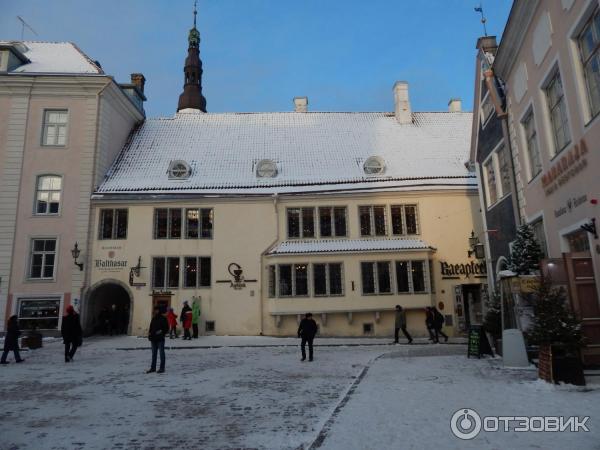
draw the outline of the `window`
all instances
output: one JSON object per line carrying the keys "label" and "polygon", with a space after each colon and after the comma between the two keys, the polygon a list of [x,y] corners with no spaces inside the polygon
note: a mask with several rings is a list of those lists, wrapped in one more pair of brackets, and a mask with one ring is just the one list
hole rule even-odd
{"label": "window", "polygon": [[185,257],[184,262],[185,263],[184,270],[184,282],[183,286],[186,288],[207,287],[211,286],[211,257]]}
{"label": "window", "polygon": [[278,285],[279,289],[279,297],[300,296],[308,296],[308,264],[282,264],[278,266],[279,281]]}
{"label": "window", "polygon": [[537,174],[541,172],[542,168],[540,153],[537,138],[537,134],[534,119],[533,110],[523,120],[522,124],[525,136],[526,146],[528,156],[530,172],[530,179],[533,179]]}
{"label": "window", "polygon": [[205,324],[205,331],[208,332],[215,332],[215,321],[206,321]]}
{"label": "window", "polygon": [[334,236],[338,237],[347,235],[346,217],[347,213],[347,207],[319,207],[319,225],[320,237],[330,237]]}
{"label": "window", "polygon": [[488,203],[488,207],[496,203],[498,199],[496,173],[494,165],[494,159],[492,156],[484,165],[484,177]]}
{"label": "window", "polygon": [[275,161],[267,159],[262,159],[264,160],[259,161],[256,167],[256,176],[260,178],[275,178],[278,173],[277,163]]}
{"label": "window", "polygon": [[127,235],[128,219],[128,209],[104,209],[100,211],[99,238],[100,240],[107,239],[126,239]]}
{"label": "window", "polygon": [[543,219],[541,218],[530,224],[535,237],[537,241],[540,246],[542,253],[542,258],[546,258],[548,254],[547,249],[546,237],[545,236]]}
{"label": "window", "polygon": [[417,205],[391,205],[391,211],[392,233],[395,235],[418,234],[417,221]]}
{"label": "window", "polygon": [[386,168],[385,162],[382,157],[376,156],[372,156],[367,158],[363,165],[363,169],[365,174],[370,175],[380,175],[384,173]]}
{"label": "window", "polygon": [[275,298],[276,296],[276,266],[271,264],[268,268],[268,292],[269,298]]}
{"label": "window", "polygon": [[390,262],[386,261],[381,261],[379,262],[362,262],[361,265],[362,291],[363,295],[376,294],[391,294],[391,283]]}
{"label": "window", "polygon": [[359,206],[359,215],[361,232],[361,236],[384,236],[387,234],[386,225],[386,206]]}
{"label": "window", "polygon": [[65,146],[66,142],[66,132],[68,120],[68,110],[45,110],[44,112],[42,140],[42,145],[47,146]]}
{"label": "window", "polygon": [[156,208],[154,216],[154,239],[180,239],[182,230],[182,210],[180,209]]}
{"label": "window", "polygon": [[56,252],[56,239],[52,238],[53,239],[32,239],[32,246],[30,262],[29,278],[34,279],[52,279],[54,275]]}
{"label": "window", "polygon": [[35,215],[55,215],[59,213],[62,185],[62,178],[59,176],[41,176],[37,178]]}
{"label": "window", "polygon": [[209,208],[197,209],[196,207],[191,209],[186,209],[186,239],[195,239],[199,238],[206,239],[211,239],[213,235],[213,210]]}
{"label": "window", "polygon": [[168,169],[169,179],[176,180],[185,180],[189,178],[191,174],[191,168],[187,162],[182,160],[177,160],[171,162]]}
{"label": "window", "polygon": [[492,115],[495,109],[492,100],[492,96],[487,91],[481,103],[480,112],[480,117],[482,126],[485,126],[488,120]]}
{"label": "window", "polygon": [[315,237],[314,208],[308,207],[302,208],[287,208],[288,232],[288,238],[311,238]]}
{"label": "window", "polygon": [[339,296],[343,295],[342,264],[338,263],[332,263],[328,264],[313,264],[313,280],[314,296]]}
{"label": "window", "polygon": [[427,269],[430,265],[426,265],[425,261],[395,261],[397,292],[400,294],[415,293],[424,293],[428,292],[427,273]]}
{"label": "window", "polygon": [[498,161],[500,180],[501,188],[501,195],[504,196],[511,192],[510,171],[510,163],[505,147],[501,146],[496,152],[497,157]]}
{"label": "window", "polygon": [[179,257],[153,257],[152,283],[152,287],[156,289],[179,288],[179,266],[180,262]]}
{"label": "window", "polygon": [[551,156],[553,156],[562,150],[571,140],[569,128],[566,103],[560,73],[557,71],[546,87],[545,89],[549,110],[552,128],[555,144],[555,149]]}
{"label": "window", "polygon": [[60,305],[60,298],[37,298],[33,299],[19,299],[18,314],[19,327],[23,330],[30,330],[34,329],[41,330],[54,330],[58,329]]}
{"label": "window", "polygon": [[600,110],[600,14],[599,10],[596,10],[593,15],[580,34],[577,39],[579,46],[580,56],[582,61],[591,114],[592,116],[596,116]]}

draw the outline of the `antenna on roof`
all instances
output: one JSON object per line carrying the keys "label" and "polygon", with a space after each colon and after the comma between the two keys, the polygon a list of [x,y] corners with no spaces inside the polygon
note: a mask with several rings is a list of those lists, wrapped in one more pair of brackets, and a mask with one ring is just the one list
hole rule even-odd
{"label": "antenna on roof", "polygon": [[22,27],[21,34],[21,41],[25,40],[24,39],[24,33],[25,27],[26,27],[37,36],[39,36],[37,32],[20,16],[17,16],[17,18],[21,23]]}
{"label": "antenna on roof", "polygon": [[483,10],[482,3],[480,3],[479,7],[476,7],[474,8],[475,12],[479,12],[481,16],[481,22],[483,26],[484,31],[484,35],[487,37],[488,36],[486,26],[487,19],[485,18]]}
{"label": "antenna on roof", "polygon": [[197,8],[197,0],[195,0],[194,3],[194,28],[196,28],[196,24]]}

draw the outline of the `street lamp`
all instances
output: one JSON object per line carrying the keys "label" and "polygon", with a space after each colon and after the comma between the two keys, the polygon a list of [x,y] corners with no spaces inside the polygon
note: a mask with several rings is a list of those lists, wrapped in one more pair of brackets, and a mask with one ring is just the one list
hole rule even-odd
{"label": "street lamp", "polygon": [[469,258],[474,254],[477,259],[485,259],[485,249],[484,244],[479,242],[479,238],[474,234],[474,231],[472,231],[471,235],[468,239],[470,249],[468,251],[468,256]]}
{"label": "street lamp", "polygon": [[75,265],[79,267],[80,271],[84,270],[83,269],[83,263],[78,263],[77,260],[81,253],[78,247],[78,243],[76,242],[73,249],[71,249],[71,253],[74,259],[74,261]]}

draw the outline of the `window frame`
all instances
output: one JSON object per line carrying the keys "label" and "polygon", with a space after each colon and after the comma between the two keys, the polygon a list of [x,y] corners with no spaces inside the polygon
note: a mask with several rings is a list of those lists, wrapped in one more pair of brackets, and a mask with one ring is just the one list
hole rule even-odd
{"label": "window frame", "polygon": [[[389,214],[388,209],[388,205],[384,204],[370,204],[365,205],[358,205],[359,233],[360,237],[383,237],[388,236],[390,232],[390,228],[388,222],[388,218]],[[383,221],[385,229],[383,234],[376,234],[375,217],[375,208],[383,208],[384,216]],[[361,219],[361,208],[369,208],[370,232],[369,234],[363,234]]]}
{"label": "window frame", "polygon": [[[311,271],[311,263],[299,263],[281,263],[275,264],[276,268],[276,298],[308,298],[312,296],[311,286],[312,282]],[[281,266],[290,266],[291,270],[291,278],[290,295],[282,295],[280,291],[281,273]],[[296,286],[297,282],[296,277],[296,266],[306,266],[306,276],[307,294],[297,295]]]}
{"label": "window frame", "polygon": [[[320,228],[319,218],[317,211],[317,207],[311,206],[290,206],[286,208],[286,235],[288,240],[316,239],[318,236],[318,231]],[[298,219],[299,236],[290,236],[289,216],[290,210],[299,210],[299,221]],[[304,236],[304,210],[308,210],[312,210],[313,224],[313,236]]]}
{"label": "window frame", "polygon": [[[181,272],[181,289],[212,289],[212,257],[207,255],[183,255],[183,264]],[[194,286],[186,286],[187,276],[187,259],[194,259],[196,266],[195,282]],[[210,260],[208,264],[209,270],[209,284],[201,284],[203,270],[206,264],[201,261],[206,259]]]}
{"label": "window frame", "polygon": [[[361,295],[364,296],[391,295],[395,295],[395,283],[394,276],[392,273],[392,260],[370,260],[368,261],[360,261],[361,287]],[[388,266],[388,275],[390,288],[390,292],[381,292],[379,284],[379,271],[378,264],[387,262]],[[365,293],[364,290],[363,264],[371,264],[373,268],[373,279],[374,293]]]}
{"label": "window frame", "polygon": [[[62,212],[63,197],[64,185],[64,178],[62,175],[50,173],[37,175],[36,177],[33,210],[33,215],[46,217],[51,216],[61,216]],[[48,212],[38,212],[38,194],[41,192],[46,192],[49,196],[49,200],[52,193],[59,192],[58,210],[56,213]],[[44,178],[58,178],[60,181],[60,189],[40,189],[39,187],[40,181]],[[46,207],[47,211],[49,210],[51,201],[48,201]]]}
{"label": "window frame", "polygon": [[[590,83],[589,77],[586,69],[588,64],[596,57],[600,64],[600,27],[594,27],[595,20],[600,19],[600,9],[596,5],[585,17],[582,21],[582,25],[579,26],[577,31],[573,36],[578,55],[578,58],[581,65],[581,74],[583,81],[587,103],[588,103],[587,112],[589,116],[587,121],[588,123],[595,119],[600,113],[600,99],[599,97],[597,105],[594,105],[593,98],[591,94]],[[582,38],[584,33],[589,26],[593,35],[596,35],[596,41],[595,45],[586,59],[582,46]],[[600,83],[597,86],[598,95],[600,98]]]}
{"label": "window frame", "polygon": [[[68,141],[70,117],[70,110],[67,108],[44,108],[42,111],[42,123],[40,141],[40,147],[60,148],[64,148],[68,146]],[[59,123],[49,123],[48,117],[51,113],[65,113],[67,118],[64,124],[65,130],[65,140],[64,144],[52,144],[46,143],[47,133],[47,127],[51,125],[57,127],[63,124]],[[58,134],[57,132],[55,140],[58,140]]]}
{"label": "window frame", "polygon": [[[526,160],[528,168],[528,182],[530,182],[538,176],[543,170],[543,164],[541,150],[539,140],[539,135],[536,120],[536,115],[532,105],[523,115],[520,121],[523,141],[526,152]],[[537,156],[540,169],[534,172],[534,165],[531,148],[531,141],[534,141],[537,149]],[[529,134],[528,129],[528,123],[533,130],[533,133]]]}
{"label": "window frame", "polygon": [[[166,256],[163,255],[159,256],[151,256],[152,266],[151,271],[152,275],[151,284],[151,288],[156,290],[160,290],[169,291],[173,289],[178,289],[182,288],[182,265],[180,256]],[[178,271],[177,282],[177,286],[169,286],[169,260],[177,260],[179,266]],[[159,286],[155,284],[155,276],[156,270],[155,261],[161,259],[162,259],[164,266],[163,285]]]}
{"label": "window frame", "polygon": [[[561,72],[557,62],[548,73],[542,86],[543,95],[546,106],[546,111],[552,143],[549,147],[550,153],[550,159],[552,160],[564,150],[572,141],[571,124],[565,92]],[[555,122],[553,118],[553,112],[563,104],[566,119],[563,123],[566,134],[565,137],[569,137],[560,148],[557,138],[557,133],[558,129],[555,126]],[[562,94],[553,106],[551,103],[549,93],[552,87],[559,79],[560,82]],[[564,111],[561,107],[560,112]]]}
{"label": "window frame", "polygon": [[[488,211],[505,199],[508,195],[512,193],[512,180],[509,178],[512,177],[511,166],[511,157],[503,140],[501,140],[490,153],[481,163],[482,171],[482,178],[485,190],[486,208]],[[504,192],[501,179],[502,174],[500,167],[498,154],[500,150],[506,151],[505,155],[508,166],[510,191]],[[494,182],[496,198],[494,202],[491,202],[490,189],[489,190],[490,182],[487,168],[489,163],[492,165],[494,174]]]}
{"label": "window frame", "polygon": [[[55,281],[57,271],[59,250],[59,239],[55,236],[36,236],[30,238],[29,260],[27,268],[26,277],[27,281]],[[35,251],[35,241],[50,241],[53,240],[55,244],[54,251],[48,251],[44,250],[40,251]],[[35,254],[42,254],[42,263],[40,267],[40,277],[32,277],[33,260]],[[46,266],[45,261],[48,254],[54,254],[54,260],[52,270],[52,276],[49,277],[43,276]]]}
{"label": "window frame", "polygon": [[[155,206],[153,216],[153,231],[152,235],[154,240],[178,240],[183,239],[187,232],[186,228],[187,222],[187,217],[188,216],[184,216],[184,211],[187,211],[187,208],[168,208],[170,207],[162,208],[156,208]],[[157,229],[158,231],[157,222],[157,212],[160,210],[167,210],[167,220],[166,237],[157,237]],[[180,212],[180,233],[179,237],[172,237],[172,216],[171,212],[176,210]],[[184,217],[185,217],[186,223],[184,223]]]}
{"label": "window frame", "polygon": [[[320,298],[325,297],[345,297],[344,274],[344,266],[343,262],[335,262],[314,262],[310,264],[310,272],[312,276],[312,297],[316,297]],[[331,294],[331,265],[340,265],[340,276],[341,294]],[[325,266],[325,294],[317,294],[315,285],[316,281],[315,270],[315,266]]]}
{"label": "window frame", "polygon": [[[209,207],[205,208],[201,207],[187,207],[183,208],[182,219],[182,239],[191,240],[212,240],[214,236],[214,207]],[[197,221],[197,237],[189,237],[189,223],[188,212],[196,210],[198,214]],[[207,211],[210,222],[209,236],[204,236],[206,230],[203,224],[204,215]],[[170,215],[168,218],[168,224],[170,224]],[[170,238],[174,240],[178,238]],[[169,229],[167,234],[170,234]]]}
{"label": "window frame", "polygon": [[[318,234],[318,238],[329,238],[348,237],[348,207],[345,205],[342,206],[338,205],[333,205],[329,206],[320,206],[316,207],[317,212]],[[328,209],[330,213],[330,221],[331,233],[329,236],[323,235],[322,231],[321,214],[321,210],[325,210],[323,209]],[[336,227],[336,218],[335,213],[336,209],[344,209],[344,225],[345,234],[337,234]]]}
{"label": "window frame", "polygon": [[[99,211],[98,234],[98,240],[126,240],[128,236],[129,220],[128,208],[101,208]],[[112,230],[111,237],[107,238],[103,237],[104,226],[103,215],[105,211],[112,211],[113,215],[112,222]],[[119,237],[117,232],[118,228],[118,211],[125,211],[126,213],[127,226],[125,228],[125,237]]]}
{"label": "window frame", "polygon": [[[419,209],[417,203],[395,203],[390,205],[390,220],[391,224],[390,231],[392,236],[416,236],[420,234],[420,230]],[[406,212],[406,207],[415,207],[415,233],[408,233],[407,217]],[[401,233],[394,233],[394,208],[400,208],[401,225],[402,231]]]}

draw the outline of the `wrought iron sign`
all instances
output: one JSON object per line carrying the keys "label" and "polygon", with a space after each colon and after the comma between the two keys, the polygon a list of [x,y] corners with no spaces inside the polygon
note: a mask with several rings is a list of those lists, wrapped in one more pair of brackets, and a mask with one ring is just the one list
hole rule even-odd
{"label": "wrought iron sign", "polygon": [[129,278],[129,282],[130,286],[135,287],[147,286],[146,285],[146,283],[142,282],[134,282],[134,279],[140,277],[141,269],[146,268],[141,266],[141,256],[139,256],[138,260],[138,264],[135,266],[130,268]]}
{"label": "wrought iron sign", "polygon": [[240,290],[246,287],[246,283],[252,283],[258,281],[255,279],[246,279],[243,275],[243,270],[241,266],[234,262],[230,263],[227,270],[232,277],[232,279],[228,280],[217,280],[216,283],[230,283],[230,287],[236,290]]}

